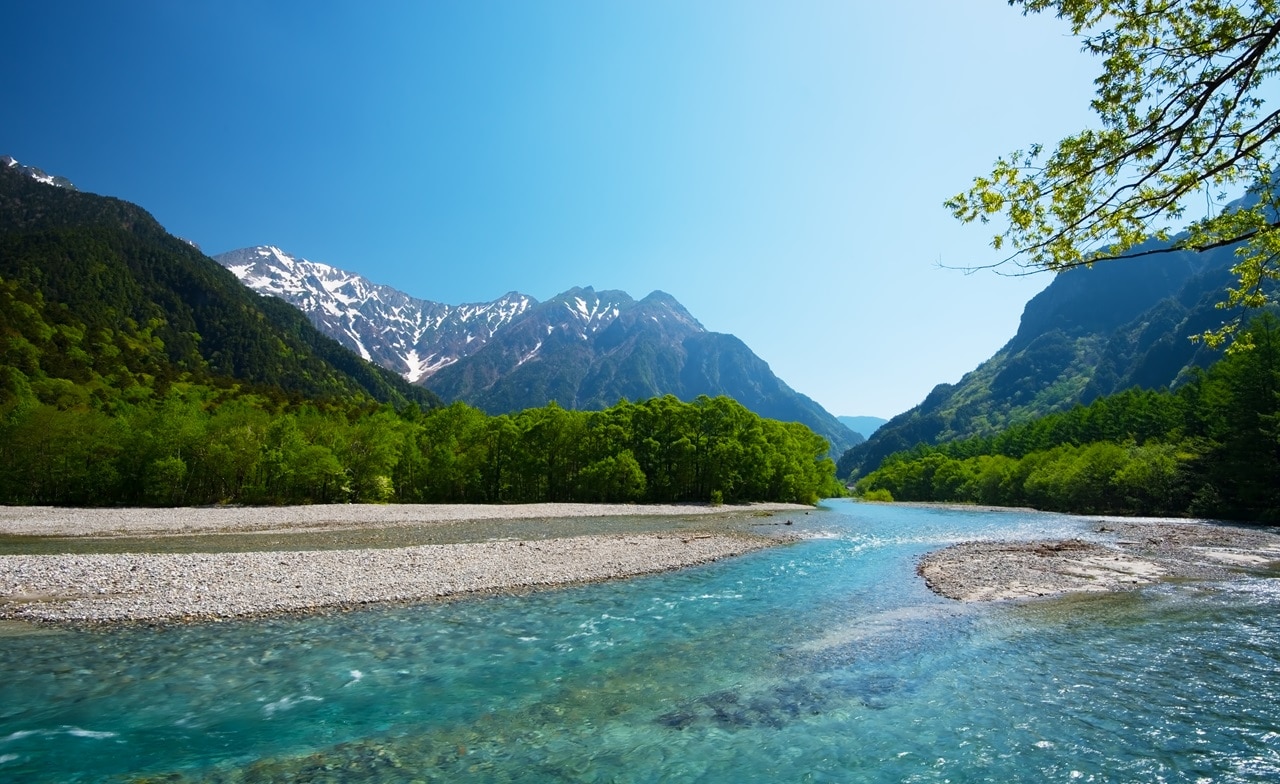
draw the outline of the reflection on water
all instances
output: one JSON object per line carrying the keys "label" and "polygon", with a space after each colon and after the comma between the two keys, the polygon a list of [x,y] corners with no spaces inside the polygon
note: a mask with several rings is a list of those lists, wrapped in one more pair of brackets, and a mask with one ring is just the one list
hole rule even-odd
{"label": "reflection on water", "polygon": [[1167,584],[1132,593],[981,607],[961,605],[930,595],[913,575],[915,558],[935,546],[971,536],[1075,535],[1089,522],[1060,516],[915,509],[839,502],[796,523],[805,541],[694,569],[628,581],[533,594],[245,623],[65,632],[54,638],[12,636],[0,640],[0,781],[398,781],[1110,781],[1275,781],[1280,774],[1274,711],[1280,685],[1276,581],[1255,577],[1224,584]]}

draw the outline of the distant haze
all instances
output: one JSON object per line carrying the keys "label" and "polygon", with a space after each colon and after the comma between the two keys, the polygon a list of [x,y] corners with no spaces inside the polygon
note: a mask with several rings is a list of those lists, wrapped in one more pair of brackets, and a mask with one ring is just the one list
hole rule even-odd
{"label": "distant haze", "polygon": [[888,421],[887,419],[873,416],[838,416],[837,420],[853,431],[860,434],[865,438],[869,438],[880,427]]}

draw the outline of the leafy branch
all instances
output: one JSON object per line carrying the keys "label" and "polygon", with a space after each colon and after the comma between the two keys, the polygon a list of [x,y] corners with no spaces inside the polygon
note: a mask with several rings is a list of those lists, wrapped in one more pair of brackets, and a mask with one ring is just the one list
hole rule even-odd
{"label": "leafy branch", "polygon": [[[1038,144],[997,159],[990,174],[976,178],[969,189],[944,202],[959,221],[1001,224],[990,244],[1013,252],[991,267],[1013,264],[1025,273],[1053,271],[1176,250],[1200,252],[1235,245],[1238,287],[1228,290],[1223,306],[1255,307],[1267,303],[1267,285],[1280,276],[1280,210],[1272,185],[1275,162],[1280,151],[1280,110],[1266,112],[1265,91],[1280,70],[1280,4],[1273,0],[1009,0],[1026,14],[1050,12],[1067,21],[1087,52],[1103,59],[1092,106],[1100,125],[1063,138],[1050,150]],[[1191,198],[1202,191],[1211,206],[1222,203],[1230,186],[1244,186],[1252,197],[1215,214],[1207,211],[1175,238],[1173,222],[1182,222]],[[1204,337],[1220,342],[1234,327],[1229,325]],[[1153,239],[1166,245],[1161,250],[1137,249]]]}

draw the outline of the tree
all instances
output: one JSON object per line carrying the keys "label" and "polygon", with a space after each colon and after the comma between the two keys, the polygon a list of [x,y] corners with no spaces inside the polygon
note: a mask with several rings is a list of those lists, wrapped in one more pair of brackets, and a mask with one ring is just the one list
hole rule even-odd
{"label": "tree", "polygon": [[[1229,289],[1225,305],[1261,306],[1267,302],[1266,285],[1280,277],[1280,199],[1271,186],[1280,149],[1280,110],[1270,110],[1264,98],[1280,68],[1280,3],[1275,0],[1009,0],[1027,14],[1051,11],[1067,21],[1087,52],[1104,58],[1092,106],[1102,125],[1065,137],[1049,150],[1038,144],[997,159],[990,175],[976,178],[972,187],[945,203],[961,222],[1004,220],[992,241],[994,248],[1014,250],[1001,264],[1011,261],[1028,270],[1058,271],[1091,263],[1173,250],[1201,251],[1236,245],[1238,288]],[[1186,231],[1174,237],[1169,223],[1183,218],[1189,202],[1200,194],[1221,204],[1228,186],[1249,188],[1249,197],[1234,208],[1194,220]],[[1205,335],[1216,344],[1230,328]]]}
{"label": "tree", "polygon": [[579,500],[618,503],[628,503],[638,501],[643,497],[646,487],[646,477],[630,450],[624,450],[616,455],[610,455],[588,465],[577,474]]}
{"label": "tree", "polygon": [[1261,519],[1270,522],[1280,518],[1280,322],[1269,314],[1263,314],[1250,325],[1243,336],[1254,348],[1229,355],[1212,367],[1194,391],[1199,404],[1195,413],[1201,422],[1201,431],[1209,442],[1202,464],[1205,475],[1223,501],[1217,513],[1230,517]]}

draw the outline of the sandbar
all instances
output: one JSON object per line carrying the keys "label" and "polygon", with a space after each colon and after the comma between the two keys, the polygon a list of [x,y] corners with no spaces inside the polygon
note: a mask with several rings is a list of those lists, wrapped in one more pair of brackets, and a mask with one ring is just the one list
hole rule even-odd
{"label": "sandbar", "polygon": [[964,602],[991,601],[1054,596],[1067,593],[1128,590],[1169,578],[1220,579],[1250,568],[1271,568],[1280,560],[1280,534],[1273,529],[1207,522],[1175,522],[1164,520],[1127,520],[1111,518],[1098,521],[1090,539],[964,542],[928,554],[921,559],[916,570],[934,593]]}
{"label": "sandbar", "polygon": [[637,576],[702,564],[777,544],[786,538],[768,537],[724,525],[725,516],[751,519],[811,508],[792,504],[761,504],[739,507],[572,504],[495,505],[355,505],[257,508],[103,509],[0,507],[0,534],[11,536],[162,536],[305,530],[397,525],[418,526],[449,522],[617,516],[708,516],[706,531],[644,532],[379,548],[250,552],[124,553],[0,555],[0,620],[54,623],[193,622],[353,607],[386,602],[409,603],[484,592],[520,591]]}

